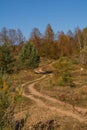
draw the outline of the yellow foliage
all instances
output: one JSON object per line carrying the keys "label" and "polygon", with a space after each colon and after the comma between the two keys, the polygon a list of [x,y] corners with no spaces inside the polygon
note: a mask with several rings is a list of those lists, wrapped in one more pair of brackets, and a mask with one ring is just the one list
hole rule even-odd
{"label": "yellow foliage", "polygon": [[22,95],[23,91],[22,85],[21,87],[17,87],[16,89],[16,93],[19,95]]}
{"label": "yellow foliage", "polygon": [[3,83],[3,89],[4,91],[7,90],[8,86],[6,82],[4,80]]}
{"label": "yellow foliage", "polygon": [[6,81],[4,81],[0,76],[0,91],[6,91],[8,87],[8,85]]}

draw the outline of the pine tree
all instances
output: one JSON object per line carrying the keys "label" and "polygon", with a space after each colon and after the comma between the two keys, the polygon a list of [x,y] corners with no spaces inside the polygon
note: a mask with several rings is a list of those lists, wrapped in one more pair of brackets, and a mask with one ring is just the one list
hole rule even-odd
{"label": "pine tree", "polygon": [[12,73],[13,71],[13,60],[14,62],[13,57],[11,53],[11,52],[7,43],[5,43],[1,46],[0,53],[0,71],[3,73]]}
{"label": "pine tree", "polygon": [[40,61],[40,57],[37,50],[34,45],[29,43],[30,42],[27,42],[22,49],[19,55],[19,59],[22,64],[22,66],[26,67],[27,68],[34,68],[38,66]]}

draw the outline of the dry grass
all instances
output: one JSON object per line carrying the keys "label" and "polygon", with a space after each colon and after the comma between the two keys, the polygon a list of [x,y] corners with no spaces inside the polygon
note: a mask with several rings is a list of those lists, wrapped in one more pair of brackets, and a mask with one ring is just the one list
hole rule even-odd
{"label": "dry grass", "polygon": [[[33,127],[40,123],[41,122],[46,125],[46,121],[47,122],[51,120],[54,120],[55,121],[55,125],[53,129],[51,130],[87,130],[87,125],[83,123],[81,123],[71,117],[68,117],[56,114],[56,111],[55,113],[51,111],[49,110],[51,109],[44,108],[32,107],[34,108],[30,109],[30,113],[31,113],[27,121],[25,126],[27,129],[28,130],[34,130],[36,129],[31,127]],[[38,129],[43,130],[41,129],[39,128],[41,127],[37,128],[37,130],[40,130]],[[44,130],[46,130],[45,128]],[[49,128],[48,130],[50,130]]]}
{"label": "dry grass", "polygon": [[11,75],[11,77],[10,77],[13,82],[18,82],[25,83],[25,82],[33,80],[39,77],[39,75],[36,75],[33,70],[22,70],[18,73],[14,73],[16,74]]}
{"label": "dry grass", "polygon": [[69,86],[59,86],[58,83],[58,79],[53,76],[50,76],[49,78],[42,81],[38,84],[37,83],[35,88],[38,90],[38,91],[42,93],[58,99],[62,101],[64,101],[71,104],[75,104],[77,106],[83,107],[87,108],[87,70],[85,67],[84,69],[81,73],[80,70],[81,66],[75,66],[75,68],[73,72],[73,78],[74,82],[76,85],[76,87],[72,88]]}
{"label": "dry grass", "polygon": [[[45,79],[35,84],[35,89],[41,93],[48,96],[53,97],[64,102],[68,103],[72,105],[81,106],[79,107],[87,108],[87,80],[86,82],[87,76],[87,69],[85,68],[84,67],[84,71],[80,71],[81,66],[75,66],[74,70],[73,71],[73,79],[76,85],[75,89],[68,86],[59,86],[58,83],[58,78],[55,79],[55,78],[52,74],[50,75]],[[27,98],[21,97],[23,98],[19,98],[18,103],[15,110],[16,113],[29,110],[27,111],[29,112],[29,116],[25,125],[26,130],[36,130],[32,128],[35,125],[40,121],[44,123],[50,120],[55,120],[57,123],[59,127],[52,130],[87,130],[87,125],[83,123],[81,123],[75,119],[74,119],[71,117],[67,117],[59,114],[59,115],[47,108],[42,107],[38,107],[35,102]],[[13,75],[12,74],[11,81],[13,81],[15,87],[18,83],[22,83],[20,84],[30,81],[32,81],[42,76],[40,75],[38,75],[33,72],[34,71],[29,70],[25,71],[21,71],[20,73]],[[51,104],[51,102],[50,102],[45,99],[41,97],[36,97],[38,96],[33,95],[35,99],[36,98],[42,100],[44,103],[50,106]],[[26,86],[24,90],[26,94],[31,94]],[[40,66],[44,66],[44,64],[43,59],[40,65]],[[47,70],[50,68],[46,66],[43,68]],[[51,62],[49,61],[51,60],[47,60],[47,63]],[[53,104],[53,106],[56,106],[56,104]]]}

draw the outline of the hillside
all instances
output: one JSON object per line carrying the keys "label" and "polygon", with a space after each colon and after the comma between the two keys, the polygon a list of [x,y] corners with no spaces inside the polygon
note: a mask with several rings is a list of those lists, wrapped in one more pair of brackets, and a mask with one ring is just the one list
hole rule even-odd
{"label": "hillside", "polygon": [[[23,85],[23,91],[22,95],[23,97],[31,102],[33,102],[26,105],[19,110],[21,112],[16,113],[15,115],[15,119],[18,120],[23,119],[28,112],[28,116],[29,115],[26,122],[25,121],[24,129],[34,130],[38,129],[43,130],[49,129],[48,130],[52,129],[53,130],[68,130],[66,129],[76,130],[80,129],[81,130],[86,130],[87,128],[87,84],[86,80],[87,74],[87,72],[85,68],[84,69],[80,74],[80,70],[81,66],[79,66],[75,65],[75,66],[73,69],[74,81],[76,85],[75,87],[65,86],[59,86],[58,83],[57,79],[55,79],[53,71],[53,63],[56,61],[52,61],[44,65],[44,64],[37,68],[37,71],[41,73],[35,74],[36,75],[39,77],[31,81],[25,82]],[[43,75],[43,71],[47,71],[48,70],[52,70],[52,73],[44,73]],[[42,70],[42,74],[41,72]]]}

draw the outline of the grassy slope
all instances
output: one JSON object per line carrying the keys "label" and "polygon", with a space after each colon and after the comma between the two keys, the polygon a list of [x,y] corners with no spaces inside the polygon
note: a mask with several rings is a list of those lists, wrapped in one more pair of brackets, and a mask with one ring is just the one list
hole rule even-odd
{"label": "grassy slope", "polygon": [[[58,83],[58,78],[60,77],[56,78],[54,77],[56,76],[51,76],[47,79],[43,81],[40,82],[38,86],[37,84],[37,87],[35,87],[37,90],[48,95],[56,98],[62,101],[65,101],[71,104],[75,104],[77,106],[83,107],[87,108],[87,70],[85,67],[84,70],[81,72],[80,70],[81,66],[78,66],[76,65],[73,72],[73,80],[76,85],[76,87],[74,88],[72,88],[68,86],[59,86]],[[62,96],[63,95],[65,96]]]}
{"label": "grassy slope", "polygon": [[[75,66],[73,73],[73,77],[75,84],[76,82],[76,86],[75,88],[71,88],[68,86],[63,87],[58,85],[58,79],[53,76],[49,76],[48,78],[41,81],[40,83],[36,84],[36,86],[35,88],[42,93],[46,93],[45,94],[56,98],[62,101],[63,101],[67,102],[71,104],[76,104],[74,105],[82,107],[87,108],[87,81],[86,83],[87,76],[87,72],[86,67],[82,73],[80,70],[81,66]],[[33,122],[30,124],[38,123],[40,119],[41,120],[43,121],[39,116],[40,114],[44,116],[44,111],[41,107],[41,110],[40,110],[36,107],[33,107],[36,104],[32,101],[28,99],[23,97],[24,98],[19,98],[17,106],[15,110],[16,112],[21,111],[23,111],[27,109],[29,110],[31,116],[28,119],[28,128],[29,126],[29,122]],[[69,117],[62,117],[54,115],[48,111],[46,111],[44,119],[46,120],[44,121],[51,119],[54,119],[54,117],[60,126],[58,129],[59,130],[68,130],[66,129],[75,130],[86,130],[87,128],[87,126],[83,124],[81,124],[77,121]],[[41,75],[34,74],[34,72],[30,70],[24,70],[17,74],[11,75],[11,80],[14,84],[12,85],[16,86],[21,83],[21,84],[26,82],[29,81],[39,78]],[[41,62],[40,66],[45,66],[43,65],[46,64],[47,61],[47,64],[51,61],[47,60],[46,62]],[[36,120],[36,122],[35,123],[32,119],[31,121],[33,115]],[[46,119],[46,114],[49,113],[49,119],[47,117]],[[48,68],[47,68],[47,66],[43,68],[47,70],[48,69],[49,69],[49,65]],[[62,95],[65,95],[65,97],[62,97]],[[32,111],[32,107],[34,108],[33,109]],[[37,112],[37,116],[36,114]],[[27,92],[27,89],[26,90]]]}

